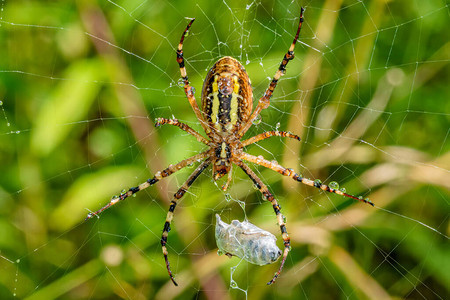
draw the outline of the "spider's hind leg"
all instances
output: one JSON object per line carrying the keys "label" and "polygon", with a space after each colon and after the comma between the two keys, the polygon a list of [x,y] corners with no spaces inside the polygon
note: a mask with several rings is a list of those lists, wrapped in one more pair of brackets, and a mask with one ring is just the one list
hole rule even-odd
{"label": "spider's hind leg", "polygon": [[194,95],[194,90],[191,86],[188,78],[186,69],[185,65],[185,61],[183,51],[183,46],[184,40],[191,26],[195,19],[192,19],[188,24],[184,31],[182,35],[176,52],[177,54],[177,63],[179,64],[180,72],[184,86],[184,90],[187,98],[195,114],[201,125],[207,134],[209,134],[210,130],[208,126],[203,117],[202,113],[199,108]]}
{"label": "spider's hind leg", "polygon": [[241,138],[248,130],[252,125],[255,120],[264,108],[265,110],[270,104],[270,100],[279,80],[285,73],[288,62],[294,58],[294,51],[296,43],[299,37],[303,21],[304,21],[303,16],[305,10],[302,6],[300,14],[299,22],[296,34],[290,47],[286,53],[270,83],[263,96],[260,98],[257,106],[245,124],[240,128],[238,134]]}
{"label": "spider's hind leg", "polygon": [[186,124],[180,122],[176,119],[157,118],[155,121],[155,127],[158,127],[167,124],[175,126],[193,136],[200,142],[206,144],[204,145],[209,145],[209,141],[194,130]]}

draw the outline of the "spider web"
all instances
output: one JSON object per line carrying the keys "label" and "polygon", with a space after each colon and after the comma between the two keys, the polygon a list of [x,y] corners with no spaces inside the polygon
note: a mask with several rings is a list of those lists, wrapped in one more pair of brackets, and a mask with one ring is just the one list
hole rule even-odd
{"label": "spider web", "polygon": [[[65,3],[1,0],[0,5],[0,137],[1,141],[0,222],[0,298],[50,299],[55,298],[123,298],[132,299],[190,297],[263,299],[268,298],[384,298],[444,299],[449,292],[450,264],[448,257],[449,213],[449,73],[448,4],[444,1],[230,1],[217,2],[197,1],[175,3],[168,1],[109,1]],[[274,160],[312,179],[320,179],[326,184],[335,181],[350,194],[371,198],[375,208],[299,184],[272,171],[249,164],[277,198],[286,217],[292,248],[280,277],[272,287],[265,286],[280,263],[262,267],[219,255],[213,238],[216,212],[227,222],[246,219],[280,238],[274,212],[243,172],[234,168],[232,186],[226,193],[221,190],[222,181],[214,183],[207,168],[178,204],[168,242],[170,264],[180,287],[171,285],[161,253],[160,238],[170,199],[196,166],[184,169],[85,223],[86,214],[101,207],[114,195],[153,176],[155,172],[203,150],[203,145],[177,128],[153,126],[155,117],[176,118],[202,132],[178,82],[180,75],[174,52],[189,18],[197,17],[183,46],[189,78],[199,100],[203,79],[215,60],[229,54],[242,62],[251,78],[256,102],[266,89],[295,33],[301,4],[307,11],[296,53],[266,109],[246,136],[272,130],[287,130],[301,136],[301,142],[275,137],[248,147],[247,152]]]}

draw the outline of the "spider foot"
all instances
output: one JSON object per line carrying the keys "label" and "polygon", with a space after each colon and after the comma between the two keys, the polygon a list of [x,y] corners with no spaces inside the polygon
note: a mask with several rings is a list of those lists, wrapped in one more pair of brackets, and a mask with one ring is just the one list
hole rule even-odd
{"label": "spider foot", "polygon": [[283,259],[280,266],[278,270],[274,275],[272,279],[266,284],[269,285],[270,285],[274,283],[279,276],[282,270],[286,260],[288,254],[290,249],[290,245],[289,242],[287,246],[285,243],[284,255],[283,253]]}

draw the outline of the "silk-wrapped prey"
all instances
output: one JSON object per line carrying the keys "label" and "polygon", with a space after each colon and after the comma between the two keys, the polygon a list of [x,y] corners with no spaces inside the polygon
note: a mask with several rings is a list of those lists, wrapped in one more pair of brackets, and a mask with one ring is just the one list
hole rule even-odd
{"label": "silk-wrapped prey", "polygon": [[229,224],[223,222],[218,214],[216,214],[216,221],[215,234],[216,242],[220,252],[224,253],[229,256],[236,256],[256,265],[264,265],[273,263],[283,254],[276,244],[276,237],[272,234],[254,225],[247,221],[239,222],[238,220],[234,220]]}

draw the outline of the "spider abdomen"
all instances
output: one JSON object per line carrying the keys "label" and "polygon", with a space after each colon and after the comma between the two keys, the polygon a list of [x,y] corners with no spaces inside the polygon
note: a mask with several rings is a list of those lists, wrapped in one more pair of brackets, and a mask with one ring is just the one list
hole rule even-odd
{"label": "spider abdomen", "polygon": [[204,82],[202,92],[202,109],[205,114],[205,119],[212,131],[225,135],[231,134],[237,131],[241,124],[246,122],[249,118],[252,108],[252,89],[249,77],[245,69],[241,63],[232,57],[227,56],[218,60],[209,71]]}

